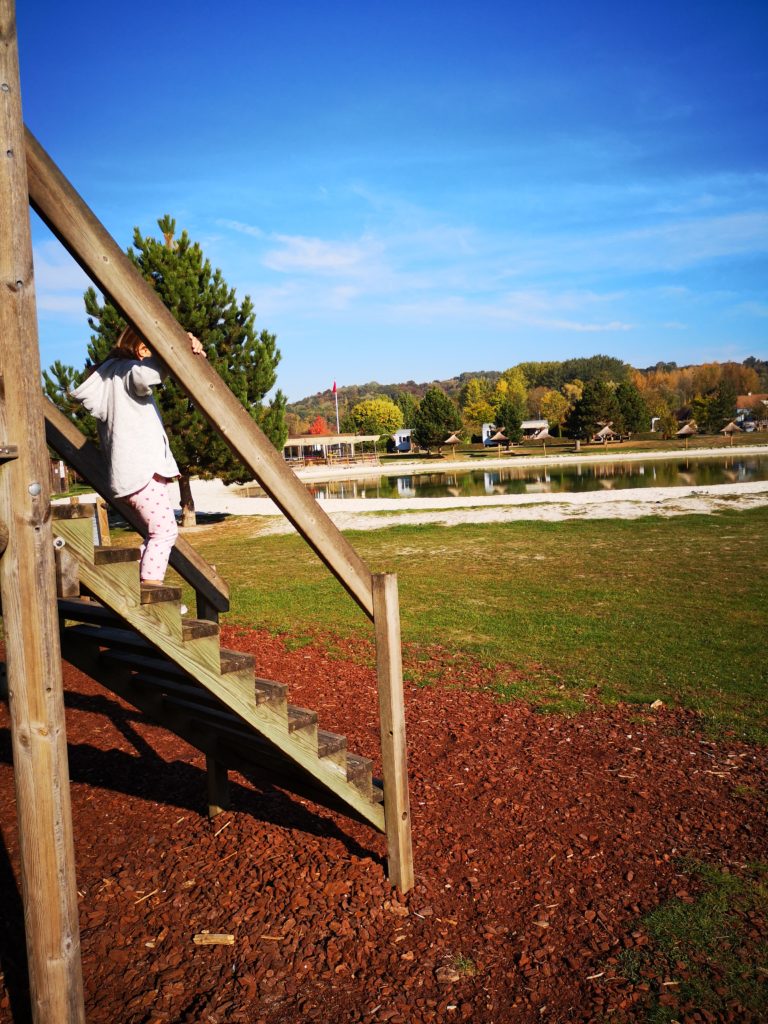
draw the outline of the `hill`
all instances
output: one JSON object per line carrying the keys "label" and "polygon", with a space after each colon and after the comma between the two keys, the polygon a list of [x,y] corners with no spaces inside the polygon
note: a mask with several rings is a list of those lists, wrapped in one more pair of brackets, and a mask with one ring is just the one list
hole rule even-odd
{"label": "hill", "polygon": [[[375,381],[357,385],[338,387],[337,392],[340,416],[342,416],[357,403],[365,399],[385,396],[393,398],[399,393],[408,392],[421,399],[429,387],[438,386],[453,398],[457,398],[462,386],[473,377],[486,380],[493,386],[501,375],[500,371],[475,371],[462,373],[452,378],[418,383],[412,380],[399,383],[381,384]],[[310,422],[317,416],[324,416],[329,423],[335,422],[335,406],[333,393],[331,389],[326,390],[288,404],[286,411]]]}

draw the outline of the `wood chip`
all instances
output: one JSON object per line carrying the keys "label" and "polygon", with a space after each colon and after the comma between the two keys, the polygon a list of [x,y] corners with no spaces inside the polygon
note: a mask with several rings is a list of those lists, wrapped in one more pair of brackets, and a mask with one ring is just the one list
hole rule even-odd
{"label": "wood chip", "polygon": [[135,899],[134,905],[137,905],[142,902],[148,899],[152,896],[159,892],[159,888],[155,888],[155,889],[143,896],[136,900]]}
{"label": "wood chip", "polygon": [[203,932],[193,935],[193,942],[197,945],[234,945],[234,935],[222,933],[213,933]]}

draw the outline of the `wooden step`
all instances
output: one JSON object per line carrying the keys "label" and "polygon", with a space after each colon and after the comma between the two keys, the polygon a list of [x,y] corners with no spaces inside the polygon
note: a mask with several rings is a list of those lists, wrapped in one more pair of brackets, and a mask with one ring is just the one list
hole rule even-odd
{"label": "wooden step", "polygon": [[317,725],[318,717],[317,712],[288,704],[288,726],[289,732],[293,733],[301,729],[306,729]]}
{"label": "wooden step", "polygon": [[150,585],[143,583],[141,585],[141,605],[150,605],[176,601],[177,602],[181,600],[181,588],[172,586],[162,585]]}
{"label": "wooden step", "polygon": [[220,631],[218,623],[207,620],[182,617],[182,636],[184,641],[188,641],[205,637],[218,636]]}
{"label": "wooden step", "polygon": [[255,684],[257,695],[257,703],[270,701],[278,703],[287,700],[287,685],[274,681],[256,677]]}
{"label": "wooden step", "polygon": [[231,673],[241,671],[255,671],[255,659],[253,655],[226,648],[220,648],[221,664],[221,670],[222,674]]}
{"label": "wooden step", "polygon": [[129,547],[94,546],[94,565],[104,565],[125,562],[132,562],[139,561],[141,556],[140,549]]}
{"label": "wooden step", "polygon": [[347,752],[346,762],[347,776],[347,781],[351,782],[361,793],[369,799],[374,800],[374,788],[372,782],[372,761],[362,756]]}

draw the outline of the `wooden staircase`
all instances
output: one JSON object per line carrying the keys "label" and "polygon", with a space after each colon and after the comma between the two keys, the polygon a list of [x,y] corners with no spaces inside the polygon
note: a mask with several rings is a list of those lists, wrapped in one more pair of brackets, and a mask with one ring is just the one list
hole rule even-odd
{"label": "wooden staircase", "polygon": [[215,764],[249,773],[267,773],[275,784],[338,810],[385,831],[383,787],[372,779],[372,761],[348,752],[345,738],[319,729],[316,712],[288,704],[285,684],[255,677],[253,656],[220,647],[218,623],[181,616],[180,588],[141,586],[139,579],[139,550],[95,545],[92,507],[85,505],[53,506],[53,532],[60,562],[68,561],[70,572],[60,572],[59,605],[63,657],[203,752]]}

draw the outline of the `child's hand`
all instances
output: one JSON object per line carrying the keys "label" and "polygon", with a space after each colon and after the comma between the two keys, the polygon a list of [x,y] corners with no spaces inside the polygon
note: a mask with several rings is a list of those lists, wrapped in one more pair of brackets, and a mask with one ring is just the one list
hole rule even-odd
{"label": "child's hand", "polygon": [[207,358],[207,354],[204,349],[202,344],[197,337],[194,336],[191,332],[187,332],[187,335],[190,340],[191,348],[194,355],[203,355],[203,358]]}

